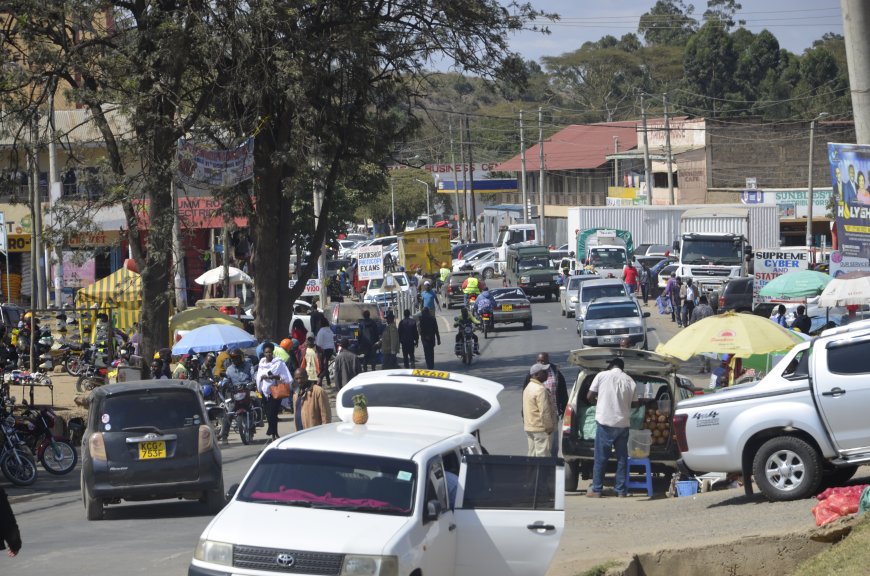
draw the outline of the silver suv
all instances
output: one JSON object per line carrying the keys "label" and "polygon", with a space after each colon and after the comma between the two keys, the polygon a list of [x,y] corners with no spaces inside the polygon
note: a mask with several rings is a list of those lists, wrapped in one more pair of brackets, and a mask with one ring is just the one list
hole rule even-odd
{"label": "silver suv", "polygon": [[582,343],[584,347],[611,346],[619,346],[623,339],[628,338],[631,343],[631,347],[648,350],[645,318],[650,316],[650,312],[643,312],[635,299],[627,297],[621,298],[604,298],[596,299],[589,303],[583,320],[578,325]]}
{"label": "silver suv", "polygon": [[632,297],[622,279],[608,278],[606,279],[597,279],[581,283],[575,308],[575,315],[577,322],[577,327],[578,335],[580,334],[581,324],[586,313],[586,310],[590,302],[598,298],[627,297]]}

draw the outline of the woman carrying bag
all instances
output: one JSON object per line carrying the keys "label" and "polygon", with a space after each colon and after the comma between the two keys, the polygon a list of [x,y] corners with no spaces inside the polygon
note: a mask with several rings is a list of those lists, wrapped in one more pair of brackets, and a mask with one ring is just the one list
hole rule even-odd
{"label": "woman carrying bag", "polygon": [[266,401],[267,435],[273,440],[278,438],[277,424],[282,400],[289,397],[292,378],[285,362],[273,356],[275,345],[271,342],[265,342],[262,351],[263,355],[258,365],[256,380],[258,390],[262,393]]}

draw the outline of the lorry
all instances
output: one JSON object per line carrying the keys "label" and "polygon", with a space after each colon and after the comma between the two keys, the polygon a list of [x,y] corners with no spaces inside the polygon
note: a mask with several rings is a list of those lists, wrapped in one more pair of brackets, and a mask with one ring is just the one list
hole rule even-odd
{"label": "lorry", "polygon": [[422,228],[398,234],[399,264],[411,273],[420,267],[424,276],[433,277],[437,275],[442,262],[451,262],[452,258],[450,241],[451,231],[447,228]]}
{"label": "lorry", "polygon": [[507,260],[505,268],[505,279],[509,285],[521,287],[528,296],[542,296],[548,301],[559,296],[559,285],[560,275],[553,267],[550,260],[548,247],[539,245],[531,246],[511,246],[507,252]]}
{"label": "lorry", "polygon": [[677,404],[673,420],[673,431],[681,453],[676,465],[685,474],[696,476],[701,472],[742,473],[747,494],[752,492],[751,475],[764,496],[773,501],[795,500],[814,495],[824,486],[838,485],[849,480],[861,465],[870,463],[870,423],[866,408],[870,402],[870,322],[865,320],[824,331],[820,336],[795,346],[761,380],[682,400]]}
{"label": "lorry", "polygon": [[577,236],[577,245],[576,256],[583,264],[592,265],[598,275],[604,278],[611,274],[616,278],[622,278],[623,269],[631,260],[633,249],[632,236],[630,232],[622,230],[594,228],[581,231]]}
{"label": "lorry", "polygon": [[699,296],[705,294],[712,307],[718,306],[719,295],[724,285],[729,279],[751,275],[752,248],[748,240],[749,224],[749,212],[746,208],[723,207],[716,209],[690,209],[682,214],[680,222],[681,233],[679,239],[673,242],[673,249],[679,253],[679,260],[676,275],[685,279],[691,278]]}
{"label": "lorry", "polygon": [[536,224],[511,224],[499,227],[499,233],[494,245],[497,250],[496,264],[498,269],[497,273],[501,274],[505,272],[508,248],[516,246],[524,246],[537,244],[538,233]]}

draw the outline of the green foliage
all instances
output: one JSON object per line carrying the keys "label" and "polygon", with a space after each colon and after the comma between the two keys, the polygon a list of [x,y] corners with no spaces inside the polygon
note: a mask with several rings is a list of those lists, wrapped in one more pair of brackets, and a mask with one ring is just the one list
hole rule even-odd
{"label": "green foliage", "polygon": [[697,29],[697,22],[692,16],[694,9],[693,5],[686,5],[680,0],[658,0],[651,10],[640,17],[638,32],[644,39],[648,46],[658,46],[662,45],[677,46],[684,46],[688,39]]}
{"label": "green foliage", "polygon": [[708,104],[712,104],[712,117],[717,115],[716,106],[722,107],[717,100],[731,94],[734,87],[734,76],[737,62],[731,38],[720,23],[711,21],[706,23],[697,33],[692,36],[686,46],[684,61],[687,89],[690,93],[688,101],[701,109],[709,109]]}

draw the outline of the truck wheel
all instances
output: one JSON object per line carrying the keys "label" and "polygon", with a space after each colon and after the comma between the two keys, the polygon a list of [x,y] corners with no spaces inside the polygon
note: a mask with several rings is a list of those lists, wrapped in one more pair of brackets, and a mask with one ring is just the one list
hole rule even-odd
{"label": "truck wheel", "polygon": [[821,459],[816,449],[802,439],[792,436],[783,436],[773,438],[764,443],[755,455],[752,468],[755,481],[762,493],[771,501],[785,501],[805,498],[815,493],[822,481],[822,468]]}
{"label": "truck wheel", "polygon": [[575,460],[573,461],[566,461],[564,469],[565,471],[565,492],[576,492],[578,488],[580,472],[580,462]]}

